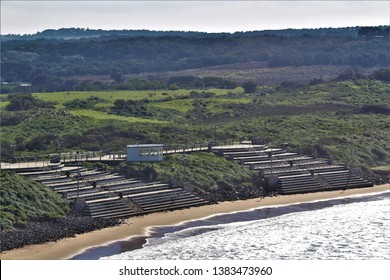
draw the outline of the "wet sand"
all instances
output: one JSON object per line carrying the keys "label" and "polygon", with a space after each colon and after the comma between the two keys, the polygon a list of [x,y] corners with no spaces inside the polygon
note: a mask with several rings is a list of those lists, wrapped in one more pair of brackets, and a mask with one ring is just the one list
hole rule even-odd
{"label": "wet sand", "polygon": [[318,200],[329,199],[353,195],[381,192],[390,190],[390,184],[386,184],[369,188],[352,189],[350,190],[303,194],[252,199],[242,201],[224,202],[217,204],[167,212],[156,213],[127,219],[124,224],[117,226],[79,235],[73,238],[67,238],[54,242],[50,242],[45,244],[31,245],[25,247],[4,252],[0,254],[0,259],[5,260],[58,260],[70,258],[89,248],[106,244],[121,240],[126,240],[133,236],[147,235],[150,228],[157,226],[165,226],[174,225],[188,221],[205,218],[213,215],[253,209],[261,207],[307,202]]}

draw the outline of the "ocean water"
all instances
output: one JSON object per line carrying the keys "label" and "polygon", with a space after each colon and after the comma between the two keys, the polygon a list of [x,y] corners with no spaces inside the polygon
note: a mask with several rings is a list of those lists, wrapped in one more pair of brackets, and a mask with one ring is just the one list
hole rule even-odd
{"label": "ocean water", "polygon": [[130,247],[123,243],[115,243],[105,247],[97,248],[73,259],[93,258],[124,260],[132,259],[141,260],[170,260],[174,259],[187,260],[228,260],[283,260],[287,259],[298,260],[390,260],[390,191],[379,194],[359,196],[283,206],[271,207],[214,216],[203,220],[193,221],[176,226],[169,227],[155,228],[151,237],[138,238],[137,246]]}

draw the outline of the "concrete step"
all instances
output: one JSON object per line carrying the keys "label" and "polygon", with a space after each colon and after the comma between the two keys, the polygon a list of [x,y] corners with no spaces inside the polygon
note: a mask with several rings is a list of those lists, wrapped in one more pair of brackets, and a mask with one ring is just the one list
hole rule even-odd
{"label": "concrete step", "polygon": [[207,204],[207,202],[203,201],[194,201],[191,203],[180,203],[168,205],[162,205],[159,207],[148,208],[144,210],[145,213],[149,213],[154,212],[171,210],[178,209],[193,207],[199,206]]}
{"label": "concrete step", "polygon": [[147,205],[157,205],[165,203],[173,203],[181,201],[188,201],[195,200],[199,200],[200,198],[193,196],[186,195],[182,194],[181,196],[177,196],[173,195],[174,196],[159,197],[155,197],[155,199],[144,199],[140,200],[136,199],[134,201],[139,205],[142,207],[146,206]]}
{"label": "concrete step", "polygon": [[108,189],[114,191],[119,191],[123,189],[134,190],[134,192],[145,190],[146,190],[149,188],[156,186],[167,186],[169,185],[165,183],[155,182],[150,182],[141,181],[137,182],[129,182],[125,184],[121,185],[110,186],[106,186],[103,188]]}
{"label": "concrete step", "polygon": [[137,214],[132,210],[130,208],[129,210],[115,211],[104,212],[96,214],[92,214],[88,215],[94,218],[122,218],[134,216]]}
{"label": "concrete step", "polygon": [[92,202],[87,202],[87,205],[84,211],[84,215],[95,217],[106,217],[104,218],[113,217],[121,217],[135,215],[135,211],[119,198],[110,198],[104,199],[96,200]]}
{"label": "concrete step", "polygon": [[85,211],[92,213],[97,213],[111,211],[126,210],[131,209],[129,206],[122,201],[120,200],[114,200],[116,201],[106,202],[107,203],[103,202],[94,204],[95,205],[88,204]]}
{"label": "concrete step", "polygon": [[[298,170],[289,168],[287,169],[273,170],[272,174],[277,175],[280,177],[283,176],[289,176],[302,175],[302,171],[300,170]],[[270,175],[270,172],[264,173],[266,175]]]}
{"label": "concrete step", "polygon": [[159,208],[166,206],[170,206],[175,205],[179,206],[187,205],[191,205],[194,203],[198,204],[201,203],[207,203],[204,200],[192,194],[182,190],[178,189],[177,191],[173,192],[165,193],[161,193],[151,196],[143,196],[137,197],[132,199],[145,210]]}
{"label": "concrete step", "polygon": [[266,160],[258,160],[260,161],[252,160],[244,161],[243,164],[248,165],[254,165],[258,167],[263,165],[267,167],[269,167],[272,165],[276,165],[280,163],[285,164],[290,164],[290,161],[296,162],[302,160],[312,160],[312,158],[307,156],[300,156],[298,157],[292,157],[288,159],[279,158],[277,159],[272,159],[272,161],[268,159]]}
{"label": "concrete step", "polygon": [[318,192],[324,190],[324,189],[316,187],[311,187],[313,188],[298,188],[292,189],[280,190],[279,192],[282,194],[296,194],[301,193]]}
{"label": "concrete step", "polygon": [[[99,199],[111,197],[110,196],[108,192],[98,192],[96,193],[80,193],[79,195],[79,199],[82,200],[86,200],[86,201]],[[75,199],[77,198],[77,194],[75,194],[69,195],[68,193],[67,198],[70,199]]]}
{"label": "concrete step", "polygon": [[192,199],[183,199],[175,201],[163,201],[158,203],[148,204],[141,204],[141,206],[145,211],[149,209],[153,209],[165,207],[180,206],[190,206],[194,204],[195,203],[197,204],[201,202],[205,202],[204,200],[191,198]]}
{"label": "concrete step", "polygon": [[245,151],[233,152],[225,152],[224,151],[223,156],[229,158],[229,159],[233,159],[237,157],[255,156],[264,155],[264,156],[268,156],[267,154],[262,151],[264,150],[257,150],[255,151],[249,150]]}
{"label": "concrete step", "polygon": [[132,179],[122,178],[124,179],[119,178],[118,179],[114,179],[109,181],[103,182],[99,182],[99,186],[102,187],[107,187],[111,188],[112,187],[124,185],[129,184],[127,185],[139,183],[141,182],[145,182],[142,180]]}
{"label": "concrete step", "polygon": [[59,178],[47,180],[35,180],[45,185],[60,184],[65,183],[72,182],[72,179],[70,178],[65,177],[63,178]]}
{"label": "concrete step", "polygon": [[167,184],[154,184],[156,185],[139,186],[141,187],[132,188],[128,188],[116,190],[115,192],[119,193],[120,191],[123,195],[128,196],[134,196],[132,195],[151,193],[149,194],[157,193],[163,191],[169,190],[169,185]]}
{"label": "concrete step", "polygon": [[307,169],[310,171],[314,171],[312,172],[316,173],[332,172],[337,171],[349,171],[343,166],[325,165],[326,166],[321,165],[319,166],[315,166],[312,168]]}
{"label": "concrete step", "polygon": [[117,180],[123,180],[125,179],[123,176],[114,174],[111,174],[107,175],[102,175],[104,176],[99,175],[87,177],[84,177],[85,179],[89,181],[93,181],[99,184],[103,184],[107,182],[111,182]]}
{"label": "concrete step", "polygon": [[94,188],[90,185],[86,183],[82,183],[84,184],[80,184],[79,188],[77,185],[77,184],[70,186],[58,188],[54,188],[53,190],[58,193],[70,193],[74,192],[76,193],[77,191],[81,192],[84,190],[90,190]]}

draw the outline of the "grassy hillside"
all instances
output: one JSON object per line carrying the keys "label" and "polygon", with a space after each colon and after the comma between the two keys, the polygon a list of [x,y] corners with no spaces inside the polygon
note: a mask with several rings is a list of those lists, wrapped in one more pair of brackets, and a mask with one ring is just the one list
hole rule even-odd
{"label": "grassy hillside", "polygon": [[[343,65],[310,65],[297,67],[293,66],[270,68],[260,62],[250,62],[248,63],[241,63],[224,65],[177,71],[172,71],[168,74],[164,73],[158,74],[155,76],[162,79],[166,79],[169,77],[181,76],[212,77],[218,77],[240,83],[244,81],[253,81],[260,85],[272,85],[274,86],[286,81],[292,81],[304,84],[309,84],[313,79],[320,78],[324,81],[330,81],[351,71],[351,67]],[[364,68],[358,67],[358,73],[362,75],[369,75],[379,68],[377,67]],[[142,78],[147,77],[146,73],[145,74],[133,75],[130,77],[137,77]]]}
{"label": "grassy hillside", "polygon": [[[165,156],[163,162],[151,164],[143,164],[142,167],[138,164],[130,163],[122,165],[119,171],[132,176],[147,176],[152,173],[155,179],[172,183],[173,185],[182,187],[185,186],[190,188],[195,192],[211,201],[246,199],[252,197],[259,197],[263,192],[255,172],[246,167],[242,166],[237,163],[211,153],[201,152],[203,153],[186,154],[185,157],[181,154]],[[184,166],[184,157],[187,163]]]}
{"label": "grassy hillside", "polygon": [[6,159],[12,157],[12,152],[19,156],[35,152],[52,152],[78,150],[91,150],[122,151],[127,144],[138,143],[163,143],[167,145],[182,145],[186,141],[190,143],[206,143],[214,140],[216,131],[217,140],[249,140],[255,138],[265,138],[273,145],[289,144],[290,149],[310,153],[316,152],[321,156],[333,158],[335,162],[352,163],[358,166],[370,167],[390,164],[390,150],[388,144],[390,137],[389,123],[390,85],[381,81],[362,79],[318,84],[309,86],[284,85],[275,87],[267,86],[259,86],[255,93],[247,94],[239,87],[235,89],[177,90],[111,91],[42,93],[32,94],[37,100],[51,103],[54,108],[33,109],[19,112],[2,110],[2,157]]}
{"label": "grassy hillside", "polygon": [[13,226],[20,226],[24,223],[30,220],[43,220],[53,218],[58,218],[65,217],[70,210],[69,206],[67,201],[63,199],[57,194],[47,187],[41,184],[12,172],[1,170],[0,173],[1,184],[2,186],[0,192],[0,202],[1,206],[0,217],[1,229],[9,228]]}

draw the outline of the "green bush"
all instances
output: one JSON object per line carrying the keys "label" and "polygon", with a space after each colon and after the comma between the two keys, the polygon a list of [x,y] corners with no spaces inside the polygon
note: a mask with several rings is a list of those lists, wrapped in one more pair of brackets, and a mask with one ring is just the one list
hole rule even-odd
{"label": "green bush", "polygon": [[69,213],[70,209],[68,202],[55,193],[49,188],[26,177],[21,176],[13,172],[1,170],[0,173],[0,177],[2,185],[0,192],[0,201],[1,207],[0,218],[1,230],[17,225],[19,226],[28,221],[33,220],[38,220],[64,217]]}

